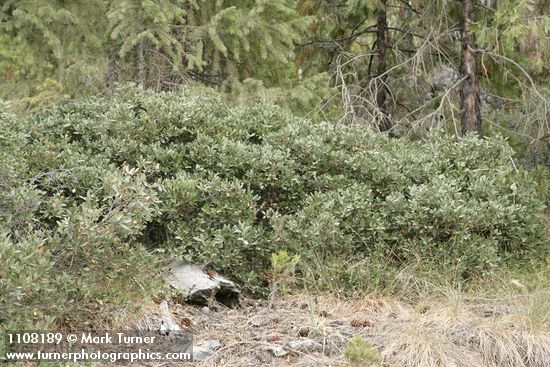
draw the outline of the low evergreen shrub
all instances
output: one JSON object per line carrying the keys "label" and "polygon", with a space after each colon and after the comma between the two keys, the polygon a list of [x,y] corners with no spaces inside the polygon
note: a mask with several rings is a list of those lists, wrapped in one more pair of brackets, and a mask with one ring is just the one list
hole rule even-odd
{"label": "low evergreen shrub", "polygon": [[[3,113],[0,118],[0,214],[1,218],[0,321],[25,320],[67,323],[87,320],[93,315],[106,315],[116,307],[124,310],[138,295],[151,294],[158,288],[160,252],[211,267],[238,280],[251,290],[260,290],[265,283],[272,253],[284,250],[301,258],[297,271],[312,277],[325,259],[331,264],[380,259],[397,268],[418,260],[430,269],[452,269],[465,279],[484,274],[509,263],[544,257],[548,252],[548,232],[541,217],[544,206],[532,175],[511,164],[512,150],[501,137],[480,140],[472,136],[461,139],[435,134],[425,141],[412,141],[373,134],[365,127],[314,123],[270,104],[230,107],[213,94],[203,95],[190,89],[175,93],[155,93],[124,86],[108,99],[98,98],[69,102],[24,117]],[[342,268],[338,278],[351,280],[355,275],[346,276]]]}

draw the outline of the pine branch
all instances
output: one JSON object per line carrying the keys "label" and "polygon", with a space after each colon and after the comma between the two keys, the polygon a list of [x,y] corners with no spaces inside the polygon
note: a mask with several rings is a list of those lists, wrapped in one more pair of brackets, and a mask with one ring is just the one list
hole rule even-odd
{"label": "pine branch", "polygon": [[376,30],[372,30],[377,27],[374,25],[369,27],[368,27],[362,31],[356,33],[349,36],[336,39],[328,40],[314,40],[304,43],[295,43],[295,46],[300,47],[302,47],[318,43],[335,43],[339,44],[340,42],[347,41],[346,44],[355,39],[359,36],[363,34],[370,33],[376,33]]}

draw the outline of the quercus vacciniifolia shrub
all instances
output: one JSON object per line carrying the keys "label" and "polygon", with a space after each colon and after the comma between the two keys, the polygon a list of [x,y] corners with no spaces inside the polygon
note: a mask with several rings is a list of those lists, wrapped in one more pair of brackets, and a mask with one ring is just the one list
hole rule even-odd
{"label": "quercus vacciniifolia shrub", "polygon": [[[1,251],[0,287],[3,319],[63,322],[87,319],[89,313],[111,312],[117,306],[130,304],[136,295],[151,294],[158,286],[160,257],[154,251],[161,248],[166,255],[209,266],[244,283],[247,288],[258,290],[270,265],[271,253],[284,250],[302,257],[297,272],[311,261],[383,259],[397,267],[419,259],[433,269],[452,267],[464,278],[482,274],[513,261],[527,261],[547,254],[548,234],[541,217],[543,205],[532,176],[511,164],[512,150],[502,138],[479,139],[472,136],[461,139],[435,134],[424,141],[393,139],[371,132],[365,127],[310,122],[273,105],[229,106],[216,96],[188,89],[171,93],[154,93],[130,86],[117,89],[113,96],[65,103],[30,115],[16,116],[3,113],[0,119],[1,143],[0,159]],[[44,301],[54,293],[58,302]]]}

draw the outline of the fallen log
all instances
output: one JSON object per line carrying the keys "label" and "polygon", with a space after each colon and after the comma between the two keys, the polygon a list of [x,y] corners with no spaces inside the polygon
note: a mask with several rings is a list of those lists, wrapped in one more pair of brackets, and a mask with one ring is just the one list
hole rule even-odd
{"label": "fallen log", "polygon": [[240,291],[237,284],[218,274],[213,272],[206,273],[204,270],[197,266],[183,263],[175,263],[170,268],[170,274],[168,279],[170,283],[180,294],[186,302],[195,303],[210,306],[220,303],[231,308],[238,306],[240,303]]}

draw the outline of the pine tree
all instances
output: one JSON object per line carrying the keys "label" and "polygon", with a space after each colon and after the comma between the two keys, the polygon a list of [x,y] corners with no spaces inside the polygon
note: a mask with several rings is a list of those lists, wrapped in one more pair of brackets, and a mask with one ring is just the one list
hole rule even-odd
{"label": "pine tree", "polygon": [[324,65],[334,76],[334,83],[346,88],[347,108],[354,116],[347,121],[354,122],[358,120],[368,122],[376,131],[389,131],[393,126],[388,108],[389,96],[388,82],[389,78],[388,68],[392,61],[388,17],[395,16],[395,5],[389,0],[368,1],[364,0],[338,1],[319,1],[303,0],[298,7],[302,13],[315,15],[316,19],[311,28],[312,32],[311,40],[303,44],[302,54],[299,59],[301,64],[308,72],[317,70]]}
{"label": "pine tree", "polygon": [[376,40],[377,58],[377,73],[376,94],[376,104],[379,110],[378,127],[379,131],[387,131],[391,129],[393,124],[389,115],[387,104],[388,93],[387,80],[388,82],[387,65],[388,37],[388,30],[386,0],[381,0],[377,12],[377,20],[376,24],[377,34]]}
{"label": "pine tree", "polygon": [[314,75],[306,80],[296,80],[297,72],[294,49],[305,33],[309,20],[295,11],[296,2],[291,0],[271,0],[198,1],[168,0],[154,2],[150,0],[127,0],[113,3],[108,14],[111,28],[110,34],[117,50],[120,73],[124,75],[132,74],[132,79],[143,86],[154,83],[161,89],[195,81],[242,97],[247,93],[247,87],[278,100],[290,99],[303,102],[317,99],[308,88],[323,81],[322,75]]}
{"label": "pine tree", "polygon": [[462,134],[464,135],[471,131],[476,131],[481,138],[482,135],[482,126],[480,92],[480,87],[478,77],[475,37],[470,28],[470,23],[475,22],[475,4],[474,0],[462,0],[461,5],[460,25],[461,37],[460,77],[463,79],[461,89],[462,125]]}
{"label": "pine tree", "polygon": [[308,22],[306,18],[300,16],[295,9],[296,1],[286,0],[238,0],[234,1],[202,1],[198,7],[191,9],[190,26],[196,29],[195,35],[198,39],[198,45],[193,47],[202,49],[202,62],[191,65],[198,76],[219,87],[230,87],[249,78],[260,79],[266,87],[276,86],[289,81],[295,76],[294,53],[295,43],[299,42],[305,33]]}
{"label": "pine tree", "polygon": [[[98,0],[93,3],[56,0],[33,1],[25,0],[21,1],[7,0],[0,7],[1,30],[3,34],[0,40],[0,54],[6,55],[1,62],[8,68],[12,68],[18,85],[26,87],[18,92],[18,96],[28,96],[50,85],[61,90],[80,88],[83,83],[98,84],[103,75],[95,67],[103,61],[103,34],[97,30],[105,29],[104,18],[106,1]],[[17,44],[16,52],[9,53],[5,50],[13,49]]]}
{"label": "pine tree", "polygon": [[142,86],[146,86],[149,69],[149,61],[152,53],[156,52],[168,58],[174,68],[178,68],[181,64],[184,49],[182,44],[172,28],[184,22],[185,11],[183,7],[184,1],[180,0],[162,0],[158,1],[148,0],[125,0],[121,1],[113,1],[107,15],[110,27],[110,38],[114,43],[118,58],[122,60],[131,60],[130,64],[134,63],[134,74],[131,67],[126,70],[134,75],[134,80]]}

